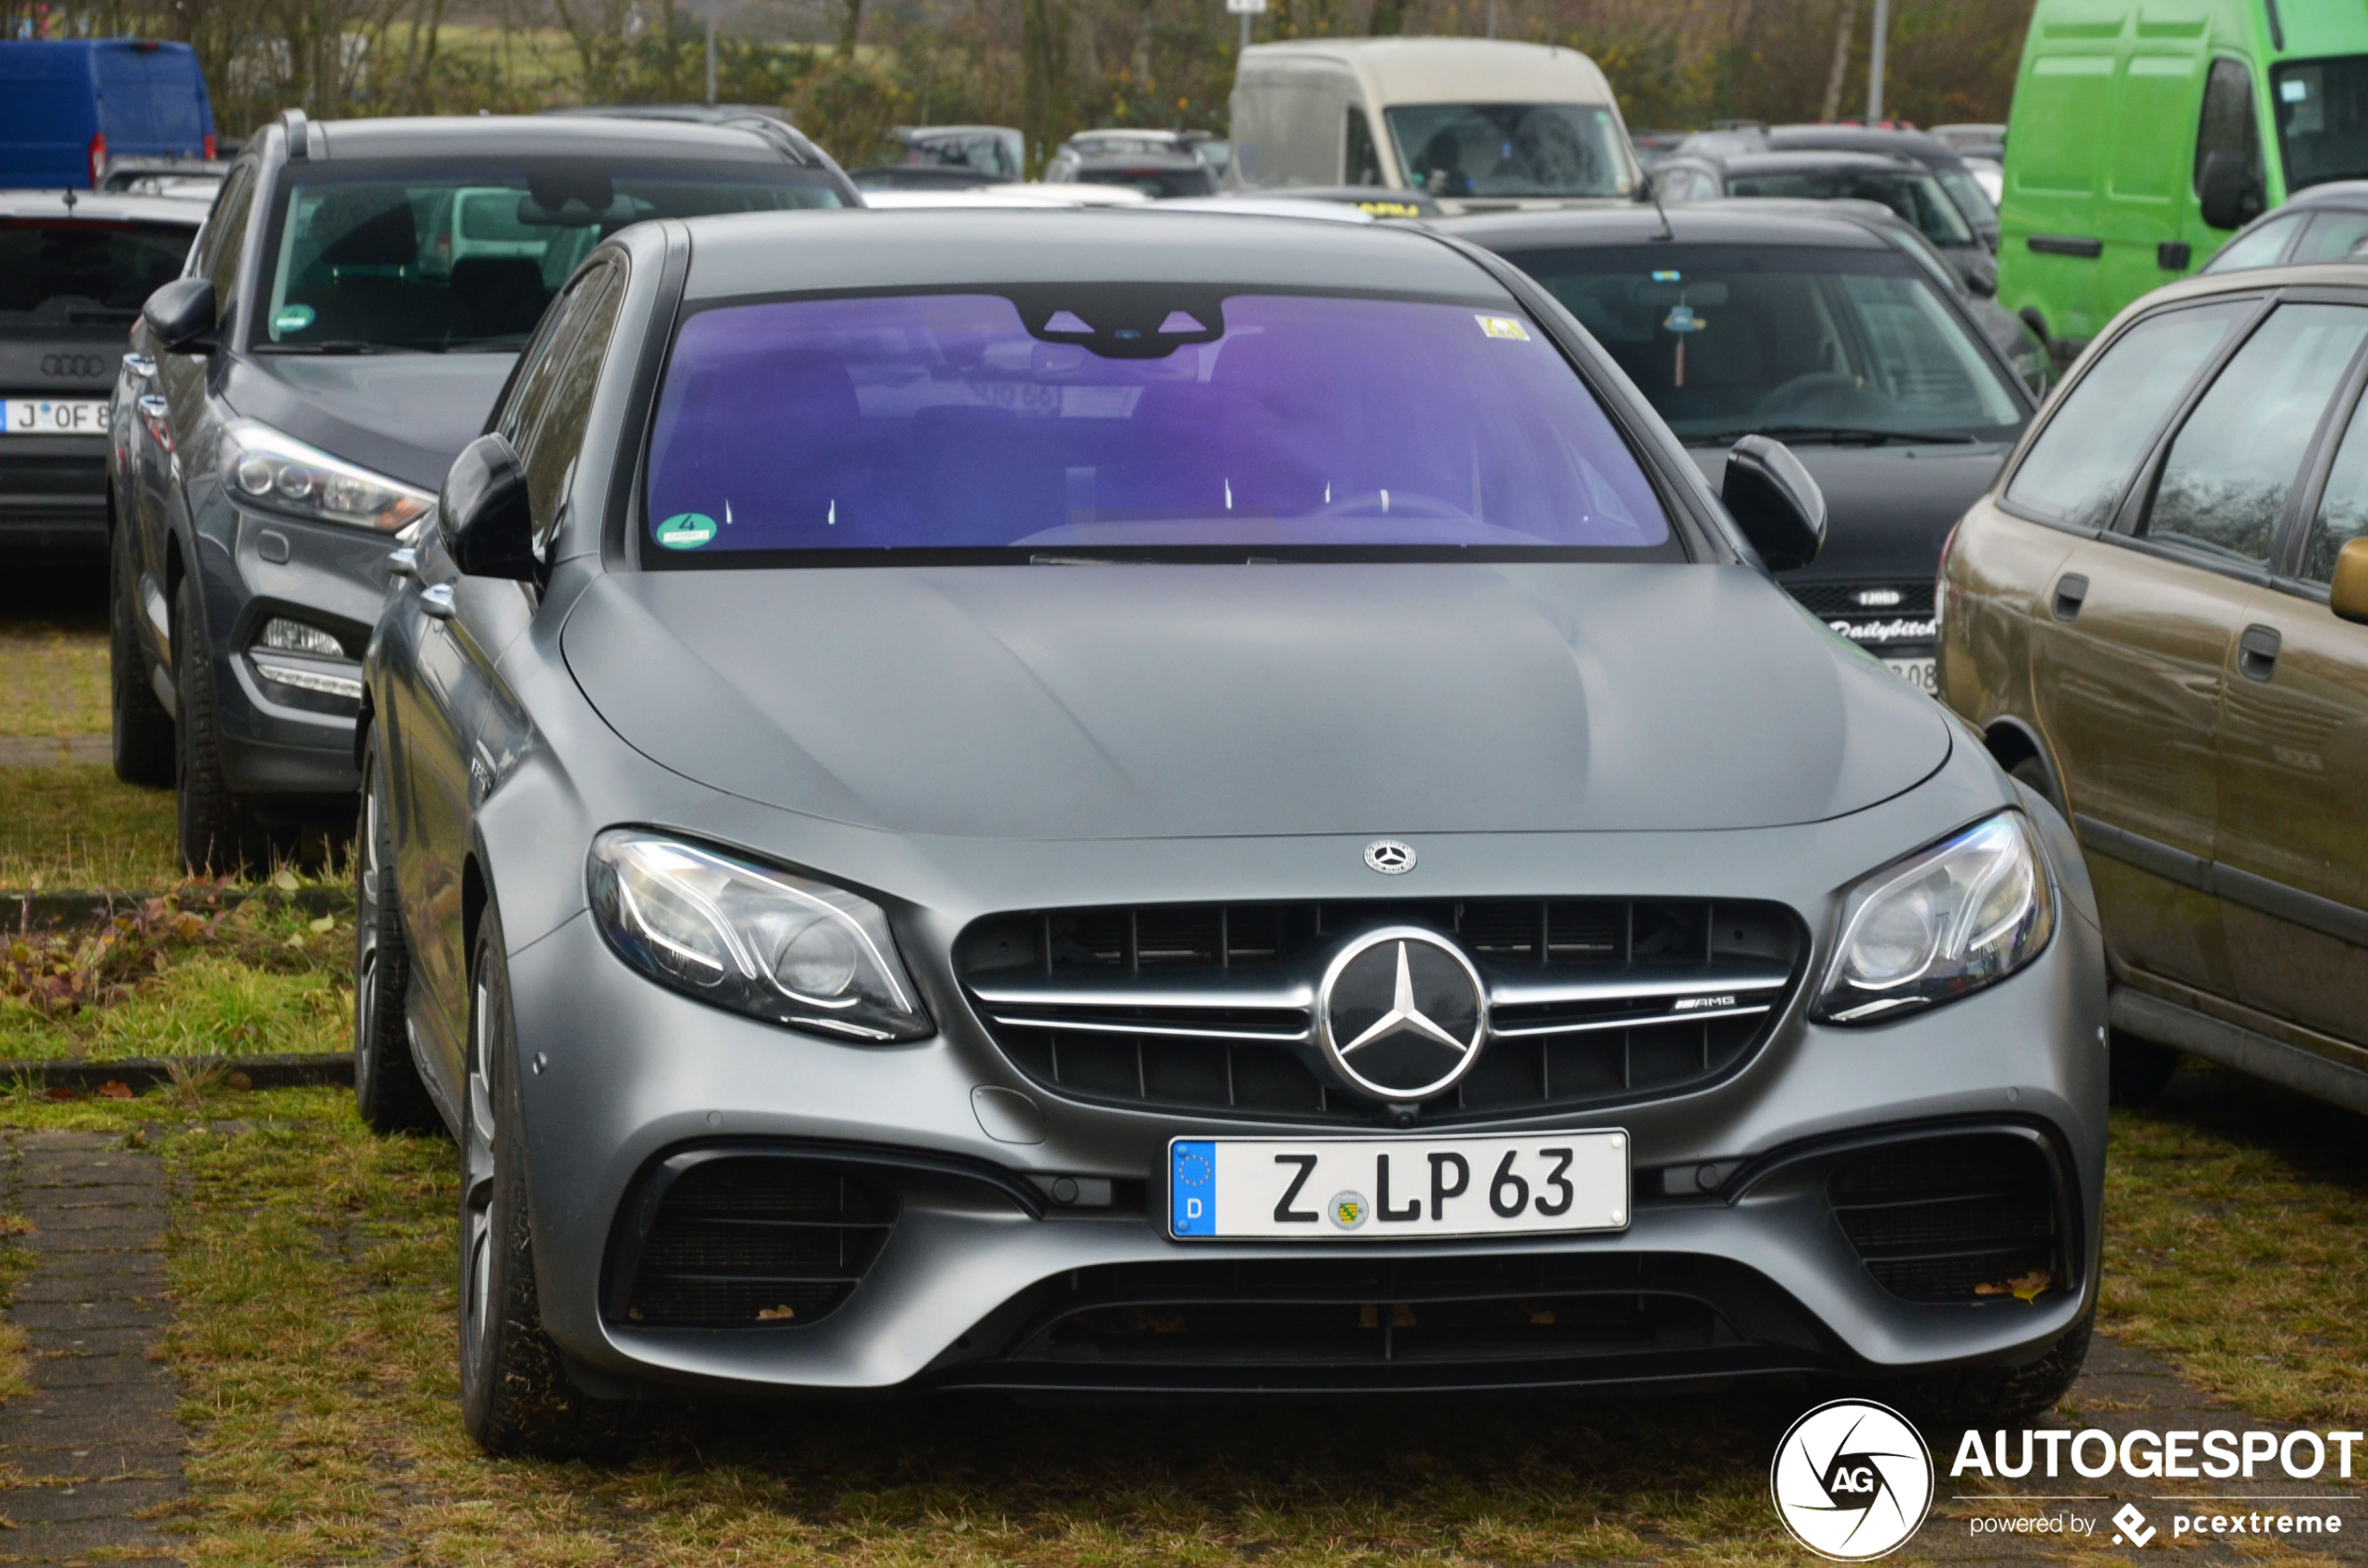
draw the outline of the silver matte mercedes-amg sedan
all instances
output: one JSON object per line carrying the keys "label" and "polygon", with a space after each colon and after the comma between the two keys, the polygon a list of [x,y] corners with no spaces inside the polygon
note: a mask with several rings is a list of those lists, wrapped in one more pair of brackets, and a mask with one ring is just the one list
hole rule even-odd
{"label": "silver matte mercedes-amg sedan", "polygon": [[954,1388],[1271,1396],[1801,1381],[1885,1390],[1907,1406],[1988,1420],[2049,1403],[2080,1367],[2096,1305],[2107,1072],[2103,967],[2090,893],[2068,828],[1943,710],[1799,611],[1768,576],[1816,552],[1824,502],[1781,445],[1740,443],[1719,496],[1580,323],[1498,259],[1417,230],[1207,213],[984,212],[751,215],[639,225],[595,250],[558,299],[398,566],[366,662],[354,1068],[362,1112],[381,1129],[445,1122],[461,1147],[461,1345],[466,1423],[489,1451],[567,1452],[616,1429],[623,1402],[685,1393]]}

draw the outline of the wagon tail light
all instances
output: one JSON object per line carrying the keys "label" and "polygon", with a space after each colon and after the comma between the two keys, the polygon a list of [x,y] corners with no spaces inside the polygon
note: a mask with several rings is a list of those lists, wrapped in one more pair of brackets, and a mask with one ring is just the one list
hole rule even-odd
{"label": "wagon tail light", "polygon": [[209,161],[213,160],[217,158],[217,144],[215,134],[209,132],[203,136],[201,143],[202,157]]}
{"label": "wagon tail light", "polygon": [[89,144],[88,154],[89,170],[91,188],[96,189],[100,185],[108,152],[106,137],[103,131],[94,133]]}

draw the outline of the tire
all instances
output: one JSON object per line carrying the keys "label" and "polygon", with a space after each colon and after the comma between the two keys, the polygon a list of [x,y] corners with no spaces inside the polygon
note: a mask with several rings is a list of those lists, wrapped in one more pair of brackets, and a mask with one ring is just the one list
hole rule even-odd
{"label": "tire", "polygon": [[2092,1341],[2096,1310],[2093,1304],[2056,1344],[2037,1361],[2017,1368],[1976,1368],[1906,1380],[1880,1389],[1876,1396],[1899,1408],[1930,1434],[1976,1427],[2012,1426],[2055,1406],[2071,1391],[2080,1373]]}
{"label": "tire", "polygon": [[468,1070],[461,1099],[459,1293],[461,1396],[464,1427],[489,1455],[564,1459],[600,1455],[615,1443],[619,1429],[614,1404],[586,1397],[570,1382],[556,1346],[541,1326],[522,1142],[513,1130],[521,1126],[514,1025],[498,918],[489,905],[481,920],[471,960]]}
{"label": "tire", "polygon": [[2009,777],[2027,787],[2068,818],[2064,804],[2058,796],[2052,777],[2043,761],[2036,757],[2026,757],[2007,770]]}
{"label": "tire", "polygon": [[129,784],[169,788],[175,779],[175,726],[151,687],[148,656],[133,618],[139,614],[135,583],[126,559],[122,523],[117,522],[110,549],[110,663],[112,763],[117,777]]}
{"label": "tire", "polygon": [[2181,1065],[2182,1055],[2178,1051],[2141,1039],[2116,1029],[2110,1036],[2109,1059],[2109,1093],[2112,1104],[2139,1108],[2155,1103]]}
{"label": "tire", "polygon": [[193,874],[234,875],[244,872],[258,860],[255,832],[244,808],[227,789],[220,760],[214,687],[199,610],[195,579],[185,578],[176,590],[173,606],[172,640],[179,716],[175,778],[179,848],[185,870]]}
{"label": "tire", "polygon": [[357,1110],[365,1123],[381,1135],[440,1131],[443,1125],[410,1050],[406,1004],[409,963],[392,869],[392,830],[385,817],[385,777],[378,730],[374,725],[365,740],[361,802],[355,835],[355,929],[353,1079]]}

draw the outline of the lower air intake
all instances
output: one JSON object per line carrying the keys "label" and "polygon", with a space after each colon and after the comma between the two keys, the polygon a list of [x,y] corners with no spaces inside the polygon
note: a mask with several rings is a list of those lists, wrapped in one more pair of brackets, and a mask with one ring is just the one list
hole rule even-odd
{"label": "lower air intake", "polygon": [[1993,1133],[1940,1136],[1884,1147],[1854,1156],[1836,1169],[1827,1190],[1837,1218],[1873,1277],[1894,1296],[1921,1303],[2028,1300],[2069,1286],[2054,1172],[2039,1145],[2010,1134]]}
{"label": "lower air intake", "polygon": [[875,1260],[897,1217],[897,1197],[862,1171],[819,1160],[690,1151],[667,1160],[652,1172],[629,1210],[613,1255],[609,1316],[642,1327],[787,1328],[811,1324],[843,1305]]}

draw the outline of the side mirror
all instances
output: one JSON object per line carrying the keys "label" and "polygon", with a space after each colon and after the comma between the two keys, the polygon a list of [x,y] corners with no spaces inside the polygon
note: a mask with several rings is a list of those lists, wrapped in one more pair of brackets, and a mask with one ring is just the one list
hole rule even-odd
{"label": "side mirror", "polygon": [[2265,210],[2265,197],[2260,183],[2250,173],[2244,155],[2232,149],[2219,149],[2207,155],[2197,186],[2199,213],[2206,225],[2221,231],[2237,229]]}
{"label": "side mirror", "polygon": [[2338,554],[2331,584],[2330,609],[2338,618],[2352,623],[2368,624],[2368,537],[2358,537],[2348,542]]}
{"label": "side mirror", "polygon": [[532,522],[526,475],[520,458],[504,435],[490,433],[479,436],[463,448],[447,474],[438,502],[438,530],[447,550],[463,575],[531,582],[540,576],[532,543]]}
{"label": "side mirror", "polygon": [[1994,272],[1983,268],[1968,268],[1962,273],[1968,293],[1976,297],[1995,298],[1997,292],[1997,279]]}
{"label": "side mirror", "polygon": [[165,284],[151,295],[143,307],[142,317],[162,349],[175,353],[209,353],[216,347],[217,305],[213,283],[206,278],[184,278]]}
{"label": "side mirror", "polygon": [[1728,450],[1720,498],[1770,571],[1786,571],[1810,564],[1821,550],[1826,530],[1826,504],[1817,483],[1785,445],[1762,435],[1746,435]]}

